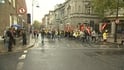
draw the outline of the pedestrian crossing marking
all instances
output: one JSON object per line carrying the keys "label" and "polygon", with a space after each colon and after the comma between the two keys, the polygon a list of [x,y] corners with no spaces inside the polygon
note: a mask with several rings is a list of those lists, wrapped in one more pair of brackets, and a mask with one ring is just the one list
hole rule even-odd
{"label": "pedestrian crossing marking", "polygon": [[28,51],[26,50],[24,51],[25,55]]}
{"label": "pedestrian crossing marking", "polygon": [[16,70],[22,70],[24,63],[25,62],[19,62],[17,65],[17,66]]}
{"label": "pedestrian crossing marking", "polygon": [[20,56],[19,59],[20,60],[22,60],[26,58],[26,54],[24,54]]}

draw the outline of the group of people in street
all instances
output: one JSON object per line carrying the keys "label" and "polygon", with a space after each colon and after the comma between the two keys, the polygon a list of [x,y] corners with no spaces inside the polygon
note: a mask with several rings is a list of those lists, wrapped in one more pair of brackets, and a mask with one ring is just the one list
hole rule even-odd
{"label": "group of people in street", "polygon": [[32,31],[32,37],[36,39],[38,39],[40,33],[41,37],[43,43],[44,39],[44,37],[48,37],[46,38],[51,39],[55,40],[56,38],[60,39],[63,35],[64,37],[63,33],[64,35],[64,32],[59,30],[51,29],[53,30],[46,30],[43,28],[40,30],[36,30]]}
{"label": "group of people in street", "polygon": [[16,37],[21,38],[22,42],[22,45],[26,45],[27,44],[27,40],[26,31],[23,29],[16,29],[13,27],[7,27],[4,32],[3,36],[4,40],[4,44],[6,48],[7,48],[9,52],[11,52],[13,47],[14,47],[14,44],[15,46],[17,42],[16,38],[18,38]]}
{"label": "group of people in street", "polygon": [[44,41],[44,37],[47,37],[49,39],[53,39],[53,40],[57,38],[60,39],[58,38],[66,37],[72,39],[77,39],[83,42],[93,42],[102,41],[107,42],[108,36],[108,30],[104,30],[104,31],[100,33],[101,32],[97,32],[94,30],[89,30],[91,31],[86,30],[86,29],[82,31],[80,30],[75,30],[66,32],[66,31],[57,29],[55,30],[56,29],[46,30],[44,28],[40,30],[34,30],[33,32],[33,36],[36,38],[38,38],[39,34],[41,34],[41,39],[43,43]]}
{"label": "group of people in street", "polygon": [[82,30],[84,31],[79,30],[75,30],[75,31],[68,32],[64,32],[66,33],[65,36],[72,39],[78,39],[83,42],[92,42],[90,41],[94,42],[101,41],[107,42],[108,36],[108,30],[106,30],[102,32],[97,32],[94,30],[89,31],[87,30]]}

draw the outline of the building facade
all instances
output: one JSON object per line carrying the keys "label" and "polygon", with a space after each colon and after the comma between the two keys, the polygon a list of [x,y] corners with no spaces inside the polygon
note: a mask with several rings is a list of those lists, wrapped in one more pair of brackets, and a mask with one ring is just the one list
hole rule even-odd
{"label": "building facade", "polygon": [[[67,30],[67,32],[70,28],[70,30],[79,29],[82,24],[86,25],[87,27],[87,25],[93,27],[91,28],[97,31],[100,31],[100,29],[104,23],[100,17],[98,17],[98,16],[94,11],[92,7],[92,0],[65,0],[65,2],[61,4],[56,5],[55,8],[53,17],[56,19],[51,20],[53,21],[49,20],[48,21],[53,22],[55,23],[51,23],[57,27],[55,28],[58,28],[62,30]],[[112,14],[110,16],[109,12],[108,10],[105,14],[107,21],[110,21],[108,22],[107,23],[106,30],[107,28],[109,32],[113,35],[116,33],[115,30],[115,24],[116,26],[115,22],[111,22],[114,20],[115,20],[116,15],[116,11]],[[124,31],[124,27],[123,29],[124,23],[124,14],[123,9],[119,9],[118,14],[119,20],[119,24],[117,24],[117,32]],[[50,17],[49,19],[51,19]]]}
{"label": "building facade", "polygon": [[[1,24],[0,31],[0,36],[2,36],[4,31],[6,28],[7,27],[9,27],[14,24],[18,24],[20,21],[20,15],[19,17],[20,13],[18,13],[19,9],[17,8],[24,7],[25,8],[25,15],[26,13],[26,7],[25,0],[1,0],[0,5],[0,10],[1,8],[0,13],[0,26]],[[26,15],[24,19],[26,20]],[[24,14],[20,14],[23,15],[24,15]],[[23,18],[22,16],[21,19]],[[20,5],[21,4],[23,5]]]}
{"label": "building facade", "polygon": [[[95,26],[95,24],[99,22],[99,17],[95,15],[95,14],[90,5],[91,5],[91,1],[89,0],[66,0],[65,2],[61,4],[57,4],[55,7],[55,9],[53,15],[52,15],[54,19],[51,18],[48,19],[50,19],[49,21],[53,23],[51,24],[55,25],[54,27],[61,29],[59,30],[64,30],[64,29],[67,25],[71,26],[71,29],[75,29],[80,27],[78,26],[85,23],[87,24],[91,24]],[[52,21],[50,20],[52,19]]]}

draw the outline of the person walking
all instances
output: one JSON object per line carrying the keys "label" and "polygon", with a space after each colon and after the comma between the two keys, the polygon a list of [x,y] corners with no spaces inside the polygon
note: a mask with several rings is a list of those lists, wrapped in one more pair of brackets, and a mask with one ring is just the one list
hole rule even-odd
{"label": "person walking", "polygon": [[95,30],[94,29],[91,33],[92,41],[95,42],[96,41],[96,37],[97,35]]}
{"label": "person walking", "polygon": [[56,34],[55,30],[52,30],[52,38],[54,41],[55,37],[55,32]]}
{"label": "person walking", "polygon": [[106,42],[107,42],[108,34],[107,32],[109,31],[105,30],[105,32],[103,34],[103,41]]}
{"label": "person walking", "polygon": [[41,31],[41,35],[42,43],[44,43],[44,42],[45,30],[43,28]]}

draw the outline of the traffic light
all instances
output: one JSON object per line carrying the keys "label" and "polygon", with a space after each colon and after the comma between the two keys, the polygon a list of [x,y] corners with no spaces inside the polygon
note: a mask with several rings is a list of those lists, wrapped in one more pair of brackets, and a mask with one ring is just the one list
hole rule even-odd
{"label": "traffic light", "polygon": [[27,23],[30,24],[31,24],[31,14],[28,13],[27,16]]}

